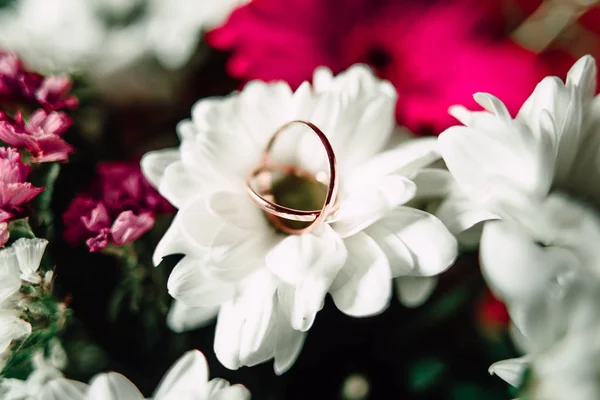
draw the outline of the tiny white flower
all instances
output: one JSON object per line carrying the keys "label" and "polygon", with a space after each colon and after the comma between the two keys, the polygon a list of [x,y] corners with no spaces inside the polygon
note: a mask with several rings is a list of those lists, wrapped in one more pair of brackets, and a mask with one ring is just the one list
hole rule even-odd
{"label": "tiny white flower", "polygon": [[[177,361],[166,374],[156,390],[152,399],[157,400],[214,400],[227,398],[233,400],[250,400],[250,394],[246,388],[240,385],[231,385],[226,381],[218,378],[208,381],[208,366],[202,353],[196,350],[188,352]],[[122,375],[112,372],[98,375],[92,379],[85,400],[144,400],[145,398],[135,385]]]}
{"label": "tiny white flower", "polygon": [[146,57],[154,57],[166,68],[178,68],[184,65],[194,53],[200,40],[202,30],[215,26],[222,22],[234,8],[246,2],[245,0],[128,0],[124,1],[106,0],[18,0],[0,10],[0,43],[4,49],[16,52],[33,68],[47,72],[86,72],[97,77],[111,74],[119,70],[124,70]]}
{"label": "tiny white flower", "polygon": [[16,257],[18,261],[18,265],[21,272],[21,279],[38,285],[42,280],[42,278],[38,272],[39,267],[48,242],[46,239],[35,238],[31,239],[21,238],[12,244],[11,248],[14,249]]}
{"label": "tiny white flower", "polygon": [[87,389],[88,385],[80,382],[64,378],[62,372],[58,369],[49,361],[45,359],[42,352],[38,352],[32,357],[33,371],[26,380],[12,379],[0,379],[0,395],[3,395],[2,399],[9,400],[83,400]]}
{"label": "tiny white flower", "polygon": [[466,126],[452,127],[439,136],[441,153],[460,190],[443,204],[438,215],[458,234],[482,221],[496,219],[484,225],[480,251],[483,271],[490,285],[502,299],[509,302],[528,299],[545,293],[548,284],[573,271],[600,277],[600,269],[595,261],[600,255],[597,244],[600,237],[600,194],[597,183],[600,179],[597,157],[600,147],[600,98],[594,96],[596,85],[596,66],[593,58],[585,56],[572,67],[565,83],[552,76],[541,81],[513,120],[501,100],[489,94],[479,93],[473,96],[486,112],[470,112],[461,107],[453,107],[450,112]]}
{"label": "tiny white flower", "polygon": [[[146,176],[179,211],[155,251],[154,261],[157,265],[165,255],[180,253],[185,255],[171,273],[168,283],[169,293],[190,311],[190,322],[176,318],[176,328],[190,327],[204,322],[203,311],[219,308],[215,338],[215,351],[222,364],[231,369],[257,364],[273,358],[275,371],[282,374],[293,364],[301,349],[305,335],[323,304],[327,293],[331,294],[337,307],[348,315],[360,317],[380,313],[387,307],[396,277],[403,302],[416,306],[427,298],[434,286],[433,280],[418,278],[435,276],[448,268],[456,258],[456,240],[436,217],[407,205],[420,191],[412,180],[422,169],[440,158],[435,138],[406,139],[391,148],[387,147],[395,131],[394,109],[396,93],[390,82],[379,80],[366,66],[355,66],[336,76],[323,67],[315,71],[313,87],[305,81],[294,93],[286,83],[249,82],[242,91],[225,97],[200,100],[192,109],[192,119],[179,123],[180,148],[148,153],[142,160],[142,168]],[[278,232],[247,195],[245,177],[258,164],[267,142],[277,128],[294,119],[312,122],[324,132],[335,151],[340,182],[337,212],[311,233],[288,235]],[[275,161],[294,164],[315,174],[326,169],[326,158],[318,140],[293,129],[277,140],[272,155]]]}
{"label": "tiny white flower", "polygon": [[10,310],[0,310],[0,353],[1,353],[7,350],[13,340],[20,339],[31,334],[32,329],[29,323],[19,318],[18,314]]}

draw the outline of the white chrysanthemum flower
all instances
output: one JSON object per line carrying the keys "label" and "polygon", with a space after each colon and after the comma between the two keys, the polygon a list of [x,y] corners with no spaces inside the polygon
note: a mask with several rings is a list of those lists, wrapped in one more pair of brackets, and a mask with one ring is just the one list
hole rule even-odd
{"label": "white chrysanthemum flower", "polygon": [[[176,399],[187,400],[216,400],[220,399],[245,400],[250,400],[250,392],[244,387],[240,385],[230,385],[228,381],[218,378],[208,381],[208,366],[202,353],[196,350],[188,352],[176,362],[166,374],[156,391],[152,399],[157,400],[172,400]],[[144,400],[145,398],[135,385],[122,375],[113,372],[99,375],[92,379],[85,400]]]}
{"label": "white chrysanthemum flower", "polygon": [[75,71],[87,72],[93,75],[104,75],[129,66],[144,57],[153,56],[166,68],[177,68],[183,66],[193,55],[200,39],[201,31],[221,23],[235,7],[245,2],[245,0],[125,0],[15,0],[12,4],[0,10],[0,46],[4,49],[17,52],[31,67],[47,72],[60,72],[65,73]]}
{"label": "white chrysanthemum flower", "polygon": [[[519,341],[526,353],[524,357],[497,362],[490,367],[490,372],[497,375],[515,387],[523,386],[529,400],[592,400],[600,397],[600,383],[598,379],[600,372],[600,314],[597,309],[597,305],[600,300],[600,290],[596,281],[575,280],[570,282],[552,297],[541,298],[524,309],[520,310],[523,314]],[[527,382],[523,382],[526,369],[530,370]]]}
{"label": "white chrysanthemum flower", "polygon": [[[417,187],[411,179],[422,168],[439,159],[436,138],[406,139],[392,149],[384,151],[394,132],[395,89],[389,82],[378,80],[366,66],[355,66],[335,77],[326,69],[317,69],[313,87],[305,82],[293,93],[286,83],[249,82],[241,92],[226,97],[201,100],[194,106],[191,119],[179,123],[180,148],[149,153],[141,160],[144,174],[179,211],[155,252],[154,261],[157,265],[163,256],[179,253],[185,255],[172,272],[168,284],[169,292],[176,300],[169,324],[179,330],[193,327],[214,316],[214,308],[219,308],[214,349],[220,361],[231,370],[275,358],[275,371],[281,373],[289,369],[300,352],[306,331],[310,328],[329,291],[339,309],[351,316],[367,316],[379,313],[387,307],[392,292],[392,279],[396,278],[401,298],[411,305],[421,304],[433,288],[432,277],[447,269],[456,257],[456,240],[436,217],[405,204],[417,194]],[[268,141],[277,128],[294,119],[312,122],[326,134],[335,152],[340,183],[336,212],[314,231],[300,235],[285,235],[274,228],[257,205],[248,196],[245,178],[258,163]],[[275,161],[294,164],[314,174],[326,170],[326,158],[318,140],[292,128],[276,142],[272,155]],[[312,192],[301,182],[287,183],[280,181],[283,196],[306,199]]]}
{"label": "white chrysanthemum flower", "polygon": [[600,238],[600,201],[598,155],[600,148],[600,98],[593,99],[596,81],[596,66],[593,58],[585,56],[572,67],[565,84],[555,76],[544,79],[525,103],[516,118],[512,119],[503,103],[492,95],[479,93],[474,97],[488,112],[471,112],[456,106],[450,112],[467,126],[450,128],[439,136],[441,153],[461,192],[441,206],[439,217],[455,232],[464,231],[482,220],[497,219],[484,225],[480,251],[484,275],[497,294],[507,302],[531,298],[546,292],[550,284],[574,270],[600,277],[597,260],[599,256],[597,243]]}

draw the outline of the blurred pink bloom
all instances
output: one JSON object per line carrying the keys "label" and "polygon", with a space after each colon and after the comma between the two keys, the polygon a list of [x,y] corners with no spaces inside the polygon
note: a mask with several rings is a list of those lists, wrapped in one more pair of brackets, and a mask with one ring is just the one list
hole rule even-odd
{"label": "blurred pink bloom", "polygon": [[8,240],[10,235],[9,232],[8,228],[8,224],[7,222],[4,222],[0,223],[0,247],[4,246]]}
{"label": "blurred pink bloom", "polygon": [[99,165],[97,169],[98,177],[87,192],[76,197],[71,203],[63,216],[65,227],[64,237],[66,241],[73,245],[85,240],[89,250],[93,252],[104,248],[110,243],[120,245],[137,240],[154,225],[154,217],[156,213],[172,212],[172,208],[144,178],[137,162],[107,162]]}
{"label": "blurred pink bloom", "polygon": [[134,241],[140,237],[154,225],[154,217],[149,213],[144,213],[136,216],[132,211],[123,211],[116,219],[111,228],[111,232],[113,240],[117,245]]}
{"label": "blurred pink bloom", "polygon": [[0,140],[12,146],[29,150],[36,162],[66,161],[70,153],[74,151],[73,147],[61,138],[65,131],[71,126],[72,121],[66,114],[56,111],[49,112],[43,109],[39,109],[30,116],[29,121],[25,123],[21,114],[19,112],[14,119],[4,113],[0,113]]}
{"label": "blurred pink bloom", "polygon": [[511,112],[515,112],[547,71],[534,55],[514,44],[504,37],[503,22],[498,12],[498,1],[460,0],[433,3],[425,0],[381,1],[349,0],[342,5],[334,0],[256,0],[235,11],[223,26],[207,34],[207,40],[212,46],[233,52],[227,66],[231,74],[246,81],[253,79],[286,81],[295,87],[305,80],[309,80],[315,68],[324,64],[337,73],[358,62],[367,63],[382,77],[392,82],[398,90],[397,121],[417,133],[438,133],[456,122],[446,113],[449,106],[459,104],[476,107],[471,95],[479,91],[497,93]]}
{"label": "blurred pink bloom", "polygon": [[0,52],[0,98],[4,100],[33,102],[48,110],[56,110],[65,108],[72,109],[78,107],[78,102],[77,98],[69,93],[71,88],[71,80],[66,77],[49,76],[45,78],[38,74],[26,70],[21,62],[15,55],[8,53]]}
{"label": "blurred pink bloom", "polygon": [[40,75],[28,72],[25,70],[20,60],[15,55],[8,53],[0,52],[0,97],[4,99],[12,99],[16,100],[23,99],[30,99],[35,97],[35,93],[44,79]]}
{"label": "blurred pink bloom", "polygon": [[22,163],[20,159],[20,155],[16,149],[10,148],[0,147],[0,247],[5,244],[9,236],[7,222],[17,214],[21,212],[25,204],[29,202],[45,189],[34,186],[27,180],[30,170],[29,166]]}
{"label": "blurred pink bloom", "polygon": [[69,93],[72,85],[71,81],[68,77],[50,76],[45,78],[40,86],[35,93],[35,97],[42,107],[52,110],[63,109],[61,108],[73,109],[78,106],[78,99]]}

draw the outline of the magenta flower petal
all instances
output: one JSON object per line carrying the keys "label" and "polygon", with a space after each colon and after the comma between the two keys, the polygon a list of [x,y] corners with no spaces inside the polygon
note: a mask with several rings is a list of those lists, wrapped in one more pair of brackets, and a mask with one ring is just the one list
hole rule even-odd
{"label": "magenta flower petal", "polygon": [[74,148],[59,136],[55,135],[45,135],[37,138],[37,150],[32,152],[35,162],[51,162],[64,161],[68,160],[69,154],[74,153]]}
{"label": "magenta flower petal", "polygon": [[115,244],[119,245],[137,240],[137,239],[154,226],[154,217],[149,213],[147,213],[136,215],[131,211],[124,211],[115,220],[111,228],[112,239]]}
{"label": "magenta flower petal", "polygon": [[34,94],[41,84],[43,79],[40,75],[26,71],[20,61],[15,55],[8,53],[0,52],[0,97],[9,99],[22,100],[31,100],[34,96]]}
{"label": "magenta flower petal", "polygon": [[18,125],[16,122],[4,119],[0,121],[0,140],[11,146],[19,148],[25,147],[29,150],[36,149],[36,142],[34,138],[25,130],[25,127]]}
{"label": "magenta flower petal", "polygon": [[12,210],[13,209],[19,209],[20,206],[29,202],[45,189],[33,186],[30,182],[22,183],[12,183],[0,182],[0,207]]}
{"label": "magenta flower petal", "polygon": [[5,210],[0,209],[0,223],[2,223],[10,219],[13,215]]}
{"label": "magenta flower petal", "polygon": [[89,231],[94,232],[99,232],[106,228],[110,227],[111,219],[105,206],[101,203],[97,203],[95,207],[90,211],[89,215],[82,216],[82,221],[84,225]]}
{"label": "magenta flower petal", "polygon": [[38,109],[32,114],[27,124],[27,129],[32,135],[36,136],[53,135],[61,136],[72,126],[72,119],[65,113],[56,111],[48,112],[42,109]]}
{"label": "magenta flower petal", "polygon": [[515,113],[539,81],[548,74],[548,66],[535,55],[512,43],[506,34],[502,15],[495,1],[455,0],[436,2],[405,0],[347,0],[342,8],[337,0],[255,0],[233,12],[225,24],[207,33],[206,40],[210,45],[231,52],[227,67],[230,74],[246,81],[257,79],[267,81],[284,80],[293,87],[311,79],[316,67],[325,66],[338,73],[357,63],[365,63],[371,66],[380,77],[391,82],[398,90],[397,121],[416,133],[438,134],[456,122],[447,112],[448,107],[457,104],[477,106],[471,98],[475,91],[498,93],[511,112]]}
{"label": "magenta flower petal", "polygon": [[4,223],[0,223],[0,247],[4,246],[8,240],[10,235],[8,228],[8,223],[6,222],[2,222]]}
{"label": "magenta flower petal", "polygon": [[35,93],[35,97],[42,106],[47,109],[54,110],[65,108],[70,109],[75,109],[78,105],[78,101],[76,97],[68,94],[73,82],[67,77],[51,76],[46,78],[45,78],[41,85]]}
{"label": "magenta flower petal", "polygon": [[71,203],[63,215],[63,223],[65,227],[64,236],[65,239],[69,244],[74,245],[93,234],[86,227],[83,221],[84,217],[89,216],[98,203],[89,197],[77,196]]}
{"label": "magenta flower petal", "polygon": [[74,245],[87,238],[89,248],[101,249],[105,238],[100,235],[105,229],[109,228],[110,234],[107,239],[111,244],[120,245],[137,240],[154,225],[154,217],[156,213],[172,212],[173,208],[149,183],[142,175],[139,161],[133,162],[108,162],[99,164],[97,168],[97,178],[85,194],[77,197],[71,204],[63,216],[65,227],[65,238],[70,244]]}
{"label": "magenta flower petal", "polygon": [[29,166],[20,162],[20,154],[15,149],[0,147],[0,181],[8,183],[22,182],[26,181],[30,170]]}
{"label": "magenta flower petal", "polygon": [[39,188],[26,181],[29,171],[29,167],[21,162],[19,153],[14,148],[0,148],[0,207],[2,215],[10,215],[14,210],[19,211],[21,206],[35,198],[45,188]]}
{"label": "magenta flower petal", "polygon": [[109,228],[104,228],[99,234],[94,237],[87,239],[86,243],[90,251],[93,252],[104,249],[108,244],[108,236],[110,232]]}

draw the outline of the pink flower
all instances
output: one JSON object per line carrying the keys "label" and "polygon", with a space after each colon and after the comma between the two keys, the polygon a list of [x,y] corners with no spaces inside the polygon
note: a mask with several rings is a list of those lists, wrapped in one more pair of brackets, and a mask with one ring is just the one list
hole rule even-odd
{"label": "pink flower", "polygon": [[30,116],[28,123],[25,124],[22,116],[19,112],[14,119],[6,114],[0,114],[0,140],[12,146],[29,150],[36,162],[66,161],[70,153],[74,151],[73,147],[61,138],[65,131],[72,125],[72,120],[64,113],[56,111],[49,112],[43,109],[39,109]]}
{"label": "pink flower", "polygon": [[120,245],[137,240],[154,225],[154,217],[156,213],[171,212],[172,208],[144,178],[137,162],[107,162],[99,165],[97,169],[98,177],[86,193],[80,195],[74,199],[63,216],[65,227],[64,236],[66,241],[73,245],[85,240],[89,250],[93,252],[103,249],[110,243]]}
{"label": "pink flower", "polygon": [[45,78],[38,74],[27,71],[21,62],[15,55],[8,53],[0,52],[0,99],[18,102],[23,101],[31,103],[35,103],[45,109],[50,110],[56,110],[65,108],[70,109],[75,109],[78,105],[78,101],[76,97],[69,94],[71,87],[71,80],[66,77],[49,76]]}
{"label": "pink flower", "polygon": [[55,110],[66,108],[75,108],[78,104],[77,98],[69,94],[71,82],[67,77],[56,77],[52,76],[45,78],[37,74],[26,71],[17,57],[8,53],[0,52],[0,100],[12,109],[20,110],[23,105],[41,107],[29,115],[26,122],[21,111],[10,115],[0,110],[0,140],[9,145],[19,148],[24,148],[31,152],[35,162],[43,162],[66,161],[68,157],[74,150],[62,137],[66,130],[72,125],[72,121],[67,114]]}
{"label": "pink flower", "polygon": [[207,40],[212,46],[233,52],[227,68],[231,74],[244,80],[259,79],[268,81],[282,79],[295,86],[310,78],[315,68],[323,64],[337,73],[358,62],[369,63],[382,78],[390,80],[398,90],[397,118],[399,123],[418,133],[438,133],[455,122],[447,113],[448,107],[455,104],[469,104],[476,107],[471,95],[476,91],[496,92],[512,112],[516,112],[536,84],[547,72],[544,66],[537,62],[535,56],[505,39],[502,30],[503,21],[497,17],[497,1],[457,0],[432,4],[426,1],[388,0],[381,1],[361,0],[349,0],[342,5],[335,0],[255,0],[249,4],[235,11],[224,26],[208,33]]}
{"label": "pink flower", "polygon": [[39,188],[32,185],[27,179],[29,174],[30,168],[21,162],[20,155],[15,149],[11,148],[0,147],[0,246],[4,245],[8,239],[8,221],[23,211],[23,206],[28,203],[45,189]]}
{"label": "pink flower", "polygon": [[73,109],[78,106],[78,99],[74,96],[69,94],[72,84],[71,80],[67,77],[49,76],[42,83],[35,93],[35,97],[42,107],[51,110],[56,110],[64,108]]}
{"label": "pink flower", "polygon": [[132,211],[123,211],[114,222],[111,228],[111,233],[113,241],[118,245],[134,241],[140,237],[154,225],[154,218],[151,213],[143,213],[139,215],[135,215]]}
{"label": "pink flower", "polygon": [[35,97],[35,93],[43,81],[43,77],[37,74],[27,72],[20,61],[15,55],[8,53],[0,52],[0,98],[14,100],[31,99]]}

